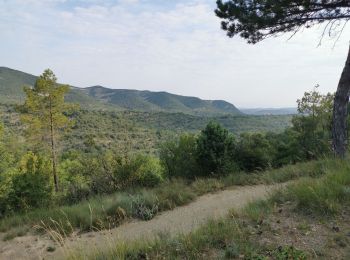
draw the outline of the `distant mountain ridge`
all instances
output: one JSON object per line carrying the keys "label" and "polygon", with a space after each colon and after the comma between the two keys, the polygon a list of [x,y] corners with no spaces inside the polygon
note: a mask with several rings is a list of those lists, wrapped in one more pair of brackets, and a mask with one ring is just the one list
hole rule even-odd
{"label": "distant mountain ridge", "polygon": [[134,90],[122,89],[111,89],[100,86],[94,86],[83,89],[88,95],[109,104],[114,104],[125,109],[147,111],[157,111],[180,112],[191,114],[241,114],[241,112],[232,104],[222,100],[205,100],[195,97],[184,96],[173,94],[166,92],[158,92]]}
{"label": "distant mountain ridge", "polygon": [[[234,115],[239,115],[243,113],[231,103],[221,100],[203,100],[199,98],[177,95],[166,92],[158,92],[134,90],[122,89],[111,89],[100,86],[92,86],[94,87],[81,88],[71,87],[71,90],[67,96],[67,101],[71,102],[78,103],[84,108],[89,109],[124,110],[130,110],[150,112],[161,112],[182,113],[194,115],[203,115],[210,116],[227,114]],[[4,67],[0,67],[0,102],[10,104],[23,102],[24,98],[23,85],[34,85],[37,77],[27,73]]]}

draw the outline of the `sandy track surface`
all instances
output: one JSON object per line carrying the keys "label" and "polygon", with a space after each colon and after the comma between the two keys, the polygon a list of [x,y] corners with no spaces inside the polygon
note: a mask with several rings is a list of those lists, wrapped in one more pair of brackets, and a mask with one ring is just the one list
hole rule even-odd
{"label": "sandy track surface", "polygon": [[[19,237],[7,242],[0,240],[0,259],[64,259],[67,254],[75,249],[88,254],[91,250],[111,247],[117,243],[141,239],[151,239],[160,233],[168,233],[172,235],[181,233],[185,234],[190,232],[209,220],[219,218],[224,216],[232,209],[239,210],[253,200],[264,198],[272,191],[285,185],[282,184],[275,185],[263,185],[236,187],[215,193],[204,195],[198,198],[193,202],[185,206],[178,207],[173,210],[164,212],[149,221],[143,221],[133,220],[111,230],[96,232],[91,232],[80,235],[75,235],[65,240],[65,244],[63,247],[54,244],[48,237],[30,236]],[[47,251],[48,246],[53,246],[57,249],[51,253]]]}

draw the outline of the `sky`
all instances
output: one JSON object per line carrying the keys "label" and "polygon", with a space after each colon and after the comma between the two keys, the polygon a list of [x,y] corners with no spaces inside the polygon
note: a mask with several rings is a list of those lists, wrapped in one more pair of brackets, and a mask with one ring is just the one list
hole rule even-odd
{"label": "sky", "polygon": [[350,27],[346,27],[340,39],[336,41],[334,37],[325,37],[319,47],[322,26],[306,29],[290,39],[290,35],[267,39],[255,45],[250,45],[240,38],[228,38],[220,28],[220,21],[214,14],[215,0],[0,0],[0,65],[38,75],[48,68],[53,70],[60,82],[79,87],[86,87],[97,85],[118,89],[132,89],[162,91],[184,95],[195,96],[205,99],[220,99],[228,101],[241,108],[272,107],[295,107],[297,99],[319,83],[321,92],[335,92],[348,50],[350,37]]}

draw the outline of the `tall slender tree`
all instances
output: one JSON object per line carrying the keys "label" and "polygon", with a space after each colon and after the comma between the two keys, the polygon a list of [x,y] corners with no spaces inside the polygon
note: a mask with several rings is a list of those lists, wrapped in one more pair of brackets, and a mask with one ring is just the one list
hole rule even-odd
{"label": "tall slender tree", "polygon": [[72,109],[72,105],[65,103],[64,97],[69,90],[69,86],[57,84],[57,78],[51,70],[47,69],[37,80],[34,87],[24,87],[24,91],[26,95],[26,99],[24,104],[20,110],[22,112],[21,119],[27,126],[27,133],[37,143],[47,143],[50,150],[52,166],[52,172],[54,181],[55,191],[59,191],[59,181],[57,171],[57,144],[60,131],[70,127],[72,122],[64,113]]}
{"label": "tall slender tree", "polygon": [[[350,18],[350,0],[223,0],[218,0],[217,3],[216,15],[222,19],[222,29],[226,31],[229,38],[238,35],[247,40],[248,43],[254,44],[269,37],[279,35],[288,32],[296,33],[303,28],[309,28],[318,24],[324,24],[324,28],[322,36],[326,35],[340,36]],[[350,84],[350,48],[344,69],[339,82],[334,101],[332,134],[333,136],[333,144],[334,152],[341,157],[345,155],[347,139],[347,105],[349,100]]]}

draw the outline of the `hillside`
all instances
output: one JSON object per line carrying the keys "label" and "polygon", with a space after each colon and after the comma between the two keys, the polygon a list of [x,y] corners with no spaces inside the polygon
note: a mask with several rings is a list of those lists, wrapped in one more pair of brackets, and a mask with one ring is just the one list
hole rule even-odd
{"label": "hillside", "polygon": [[297,114],[297,108],[291,107],[288,107],[284,108],[240,108],[240,111],[248,115],[290,115]]}
{"label": "hillside", "polygon": [[[228,114],[233,115],[237,115],[242,114],[235,106],[225,101],[219,100],[203,100],[199,98],[176,95],[165,92],[156,92],[121,89],[111,89],[100,86],[94,86],[86,88],[79,88],[73,87],[66,99],[70,102],[79,103],[82,108],[96,110],[131,110],[147,112],[160,112],[183,113],[193,115],[211,115],[211,116]],[[34,85],[37,76],[4,67],[0,67],[0,102],[4,104],[19,103],[23,101],[24,95],[22,89],[24,85]]]}
{"label": "hillside", "polygon": [[[154,153],[158,148],[160,144],[177,136],[183,133],[197,133],[207,125],[214,117],[209,117],[189,115],[182,113],[149,112],[129,111],[109,111],[87,110],[83,110],[76,112],[74,117],[76,123],[72,131],[68,132],[62,142],[64,150],[71,148],[79,149],[83,149],[87,137],[93,137],[97,145],[106,148],[124,148],[128,147],[132,152],[141,151]],[[250,116],[237,116],[225,115],[215,117],[214,120],[220,123],[237,136],[242,133],[247,132],[281,132],[291,125],[291,120],[292,116],[288,115]],[[13,105],[0,105],[0,114],[5,125],[14,133],[18,136],[19,116],[15,111]]]}
{"label": "hillside", "polygon": [[219,100],[209,101],[211,100],[203,100],[196,97],[191,97],[176,95],[165,92],[156,92],[121,89],[110,89],[100,86],[95,86],[82,90],[90,96],[102,101],[108,104],[112,104],[125,109],[143,111],[149,112],[154,111],[161,112],[159,111],[168,112],[181,112],[187,114],[219,115],[222,114],[233,114],[237,115],[241,113],[235,106],[225,101]]}
{"label": "hillside", "polygon": [[[37,78],[36,76],[16,70],[4,67],[0,67],[0,103],[5,104],[16,104],[24,102],[24,96],[23,87],[27,85],[33,86]],[[96,99],[90,97],[84,93],[78,88],[72,87],[67,97],[67,101],[78,103],[84,108],[89,109],[107,109],[111,107],[103,103]]]}
{"label": "hillside", "polygon": [[3,67],[0,67],[0,102],[8,104],[11,103],[17,103],[22,101],[24,97],[24,94],[22,89],[23,85],[33,85],[36,79],[36,77],[32,75]]}

